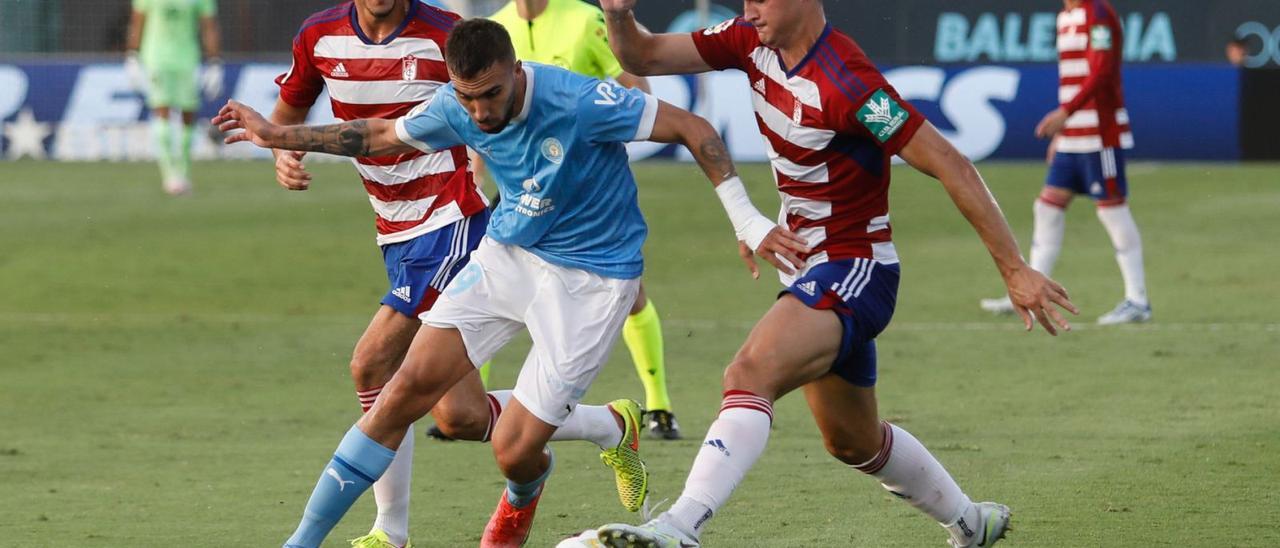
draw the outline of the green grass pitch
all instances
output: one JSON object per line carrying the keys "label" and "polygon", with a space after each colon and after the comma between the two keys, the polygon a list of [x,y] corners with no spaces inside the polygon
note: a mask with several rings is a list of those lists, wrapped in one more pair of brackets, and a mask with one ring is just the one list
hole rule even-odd
{"label": "green grass pitch", "polygon": [[[350,350],[387,287],[368,205],[349,165],[315,163],[316,182],[308,193],[286,193],[274,184],[269,163],[197,163],[193,197],[165,198],[152,165],[8,163],[0,173],[0,546],[278,546],[293,528],[324,462],[359,411],[347,372]],[[1099,330],[1090,323],[1121,299],[1121,283],[1108,242],[1087,201],[1070,209],[1065,248],[1056,274],[1083,310],[1074,331],[1056,339],[978,311],[977,300],[1003,292],[991,260],[937,183],[900,167],[892,193],[893,223],[904,274],[896,320],[880,338],[880,410],[927,444],[976,500],[1000,500],[1015,509],[1009,546],[1280,546],[1280,252],[1280,166],[1133,164],[1130,171],[1134,213],[1144,234],[1154,324]],[[651,224],[646,285],[663,318],[671,390],[686,440],[645,445],[655,501],[675,497],[718,403],[720,371],[779,288],[771,272],[754,283],[741,266],[720,204],[692,165],[639,164],[642,208]],[[768,450],[703,538],[707,546],[942,546],[944,531],[863,476],[827,457],[801,396],[782,399]],[[411,531],[418,547],[474,546],[503,486],[487,445],[418,440]],[[550,546],[566,535],[610,521],[634,519],[617,505],[610,474],[586,443],[563,444],[529,546]],[[1025,248],[1043,165],[990,163],[981,166]],[[618,349],[586,400],[643,396],[628,357]],[[364,533],[373,521],[372,497],[367,495],[334,531],[329,546]],[[493,379],[502,388],[513,382],[527,342],[520,339],[498,357]],[[762,210],[778,203],[765,167],[749,165],[743,172]]]}

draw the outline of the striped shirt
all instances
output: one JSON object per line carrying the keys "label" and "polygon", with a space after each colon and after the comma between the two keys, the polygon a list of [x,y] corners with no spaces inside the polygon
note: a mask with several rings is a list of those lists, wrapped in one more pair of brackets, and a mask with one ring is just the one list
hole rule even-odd
{"label": "striped shirt", "polygon": [[[323,90],[328,89],[334,115],[343,120],[370,118],[397,119],[420,103],[431,100],[436,90],[450,79],[442,56],[447,35],[460,16],[413,0],[405,20],[392,34],[377,44],[368,38],[359,27],[353,1],[314,14],[304,22],[293,43],[293,65],[289,71],[277,78],[282,101],[299,108],[311,108]],[[352,159],[376,214],[377,241],[379,245],[402,242],[449,225],[482,210],[488,203],[472,178],[465,146],[427,154],[419,151],[398,155],[356,158]]]}
{"label": "striped shirt", "polygon": [[1069,115],[1064,130],[1057,140],[1057,151],[1069,153],[1092,153],[1108,148],[1131,149],[1134,143],[1124,102],[1120,68],[1124,39],[1123,32],[1113,8],[1106,0],[1085,0],[1081,6],[1060,12],[1057,19],[1057,45],[1059,53],[1059,103]]}
{"label": "striped shirt", "polygon": [[[703,59],[716,70],[739,69],[748,74],[752,103],[783,202],[778,221],[805,239],[813,252],[800,258],[806,261],[797,276],[818,264],[841,259],[862,258],[889,264],[899,262],[891,237],[888,206],[891,158],[907,144],[925,119],[891,87],[857,44],[848,36],[828,26],[808,54],[794,67],[784,67],[779,52],[762,44],[755,29],[740,17],[692,34],[695,44]],[[790,285],[795,278],[781,274],[784,285]]]}

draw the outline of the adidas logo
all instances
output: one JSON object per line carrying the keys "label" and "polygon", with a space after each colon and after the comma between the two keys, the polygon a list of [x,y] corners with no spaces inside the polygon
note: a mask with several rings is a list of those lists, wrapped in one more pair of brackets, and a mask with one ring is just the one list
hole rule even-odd
{"label": "adidas logo", "polygon": [[799,284],[797,287],[806,294],[810,296],[815,296],[817,288],[816,281],[810,281],[805,283]]}
{"label": "adidas logo", "polygon": [[731,454],[723,443],[721,439],[707,440],[703,445],[710,446],[720,451],[727,457]]}
{"label": "adidas logo", "polygon": [[753,86],[756,91],[762,95],[766,95],[766,86],[765,82],[763,78],[759,79]]}
{"label": "adidas logo", "polygon": [[399,298],[407,303],[411,302],[411,288],[408,286],[402,286],[404,287],[395,288],[392,292],[393,295]]}
{"label": "adidas logo", "polygon": [[339,62],[335,68],[331,72],[331,77],[338,78],[346,78],[350,76],[346,69],[344,63]]}

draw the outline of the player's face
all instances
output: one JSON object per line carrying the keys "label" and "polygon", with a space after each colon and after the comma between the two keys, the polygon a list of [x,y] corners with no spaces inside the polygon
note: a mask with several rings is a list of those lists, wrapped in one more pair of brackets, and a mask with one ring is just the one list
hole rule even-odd
{"label": "player's face", "polygon": [[812,13],[811,0],[743,0],[743,18],[755,27],[762,43],[767,46],[774,47],[778,46],[799,27],[802,19]]}
{"label": "player's face", "polygon": [[396,12],[396,8],[400,3],[409,0],[354,0],[359,10],[376,19],[386,18]]}
{"label": "player's face", "polygon": [[487,133],[499,133],[504,129],[515,115],[516,90],[521,81],[517,74],[523,70],[518,63],[498,62],[471,79],[452,78],[458,100],[466,110],[477,127]]}

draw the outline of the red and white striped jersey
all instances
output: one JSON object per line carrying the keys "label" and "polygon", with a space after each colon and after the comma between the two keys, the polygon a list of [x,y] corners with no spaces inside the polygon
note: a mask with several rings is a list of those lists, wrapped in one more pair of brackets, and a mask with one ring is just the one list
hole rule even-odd
{"label": "red and white striped jersey", "polygon": [[1134,144],[1123,96],[1121,65],[1124,42],[1123,30],[1113,8],[1107,0],[1085,0],[1081,6],[1060,12],[1057,19],[1057,45],[1059,53],[1059,101],[1064,110],[1070,115],[1056,145],[1058,152],[1075,153],[1097,152],[1105,148],[1132,148]]}
{"label": "red and white striped jersey", "polygon": [[[395,119],[408,113],[413,107],[432,98],[437,89],[449,80],[443,54],[447,35],[460,16],[412,0],[405,22],[380,44],[370,40],[359,27],[353,1],[314,14],[304,22],[293,43],[293,64],[290,71],[277,78],[281,100],[295,107],[310,108],[324,89],[328,90],[335,116],[343,120],[370,118]],[[400,155],[353,158],[375,213],[379,246],[405,241],[451,224],[486,208],[487,200],[474,183],[465,146],[428,154],[417,151]]]}
{"label": "red and white striped jersey", "polygon": [[[848,36],[828,26],[808,54],[794,67],[784,67],[779,52],[762,44],[753,26],[739,18],[692,34],[701,57],[715,70],[740,69],[748,74],[752,102],[782,200],[779,222],[804,238],[813,249],[800,273],[823,262],[853,258],[872,258],[885,264],[899,261],[892,242],[888,208],[891,157],[905,147],[925,119],[891,87],[857,44]],[[783,283],[789,285],[794,278],[782,275]]]}

